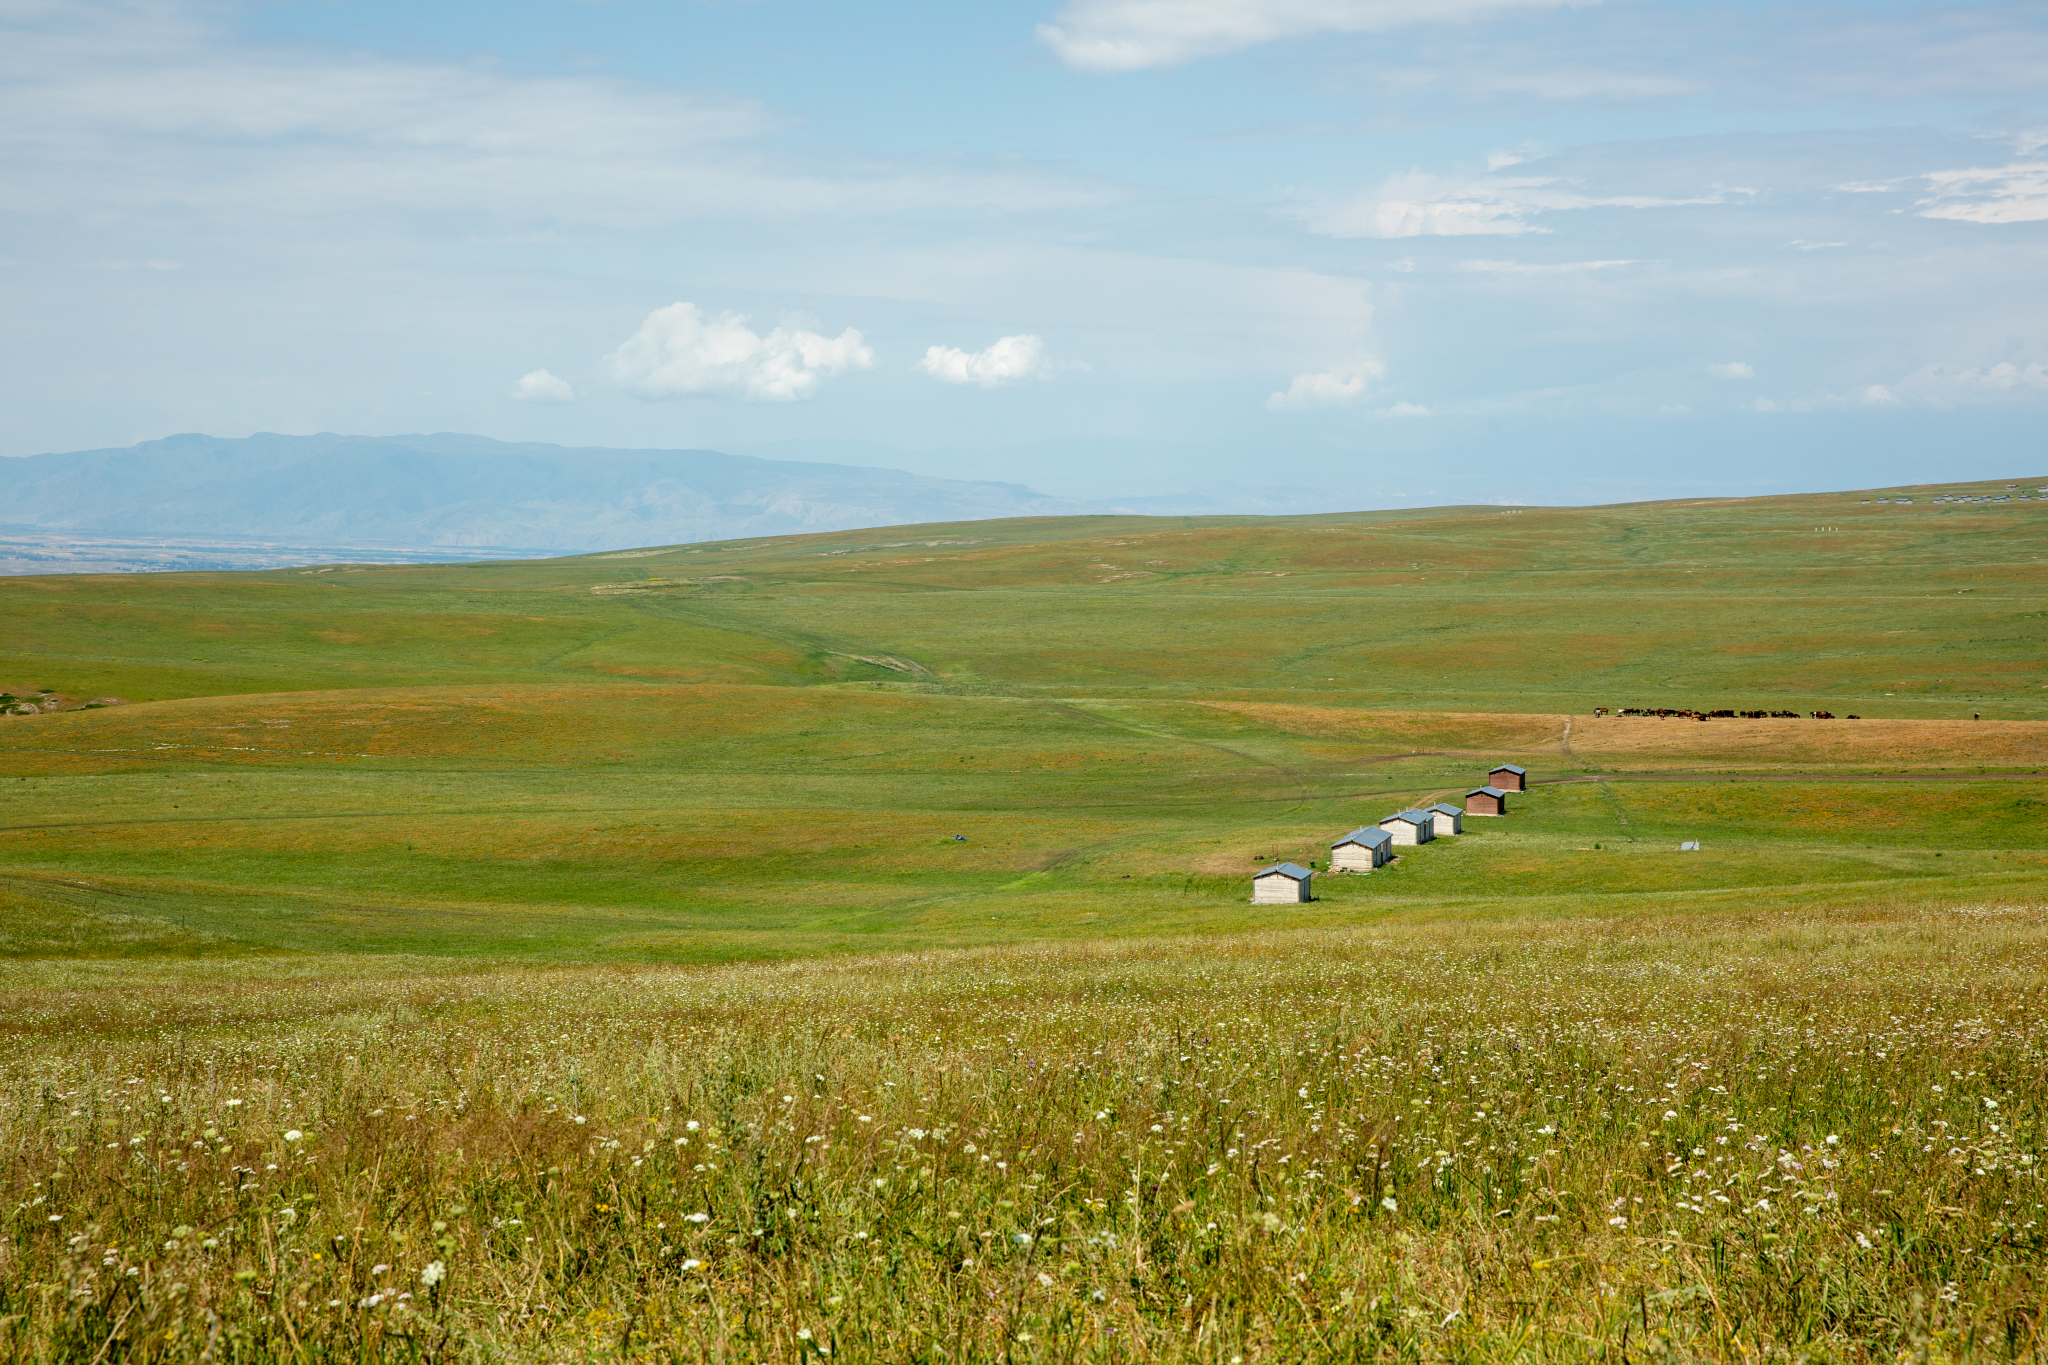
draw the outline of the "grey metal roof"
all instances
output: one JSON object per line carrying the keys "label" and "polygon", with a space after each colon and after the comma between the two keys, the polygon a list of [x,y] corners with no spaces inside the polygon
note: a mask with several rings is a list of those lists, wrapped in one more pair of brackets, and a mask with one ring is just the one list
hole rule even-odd
{"label": "grey metal roof", "polygon": [[1510,794],[1505,791],[1488,785],[1471,791],[1466,794],[1468,799],[1473,796],[1480,795],[1487,795],[1499,798]]}
{"label": "grey metal roof", "polygon": [[1297,881],[1312,877],[1312,871],[1290,862],[1286,862],[1255,872],[1253,879],[1257,880],[1272,875],[1283,875]]}
{"label": "grey metal roof", "polygon": [[1429,811],[1455,815],[1463,813],[1458,808],[1447,803],[1439,803],[1429,808]]}
{"label": "grey metal roof", "polygon": [[1403,820],[1416,824],[1426,824],[1433,823],[1433,816],[1427,811],[1412,808],[1407,810],[1394,813],[1384,818],[1381,823],[1391,820]]}
{"label": "grey metal roof", "polygon": [[1352,843],[1367,847],[1371,847],[1388,842],[1392,837],[1388,832],[1375,826],[1361,828],[1353,831],[1334,843],[1330,847],[1335,848]]}
{"label": "grey metal roof", "polygon": [[1526,775],[1528,769],[1512,764],[1501,764],[1492,768],[1490,772],[1508,771],[1520,775]]}

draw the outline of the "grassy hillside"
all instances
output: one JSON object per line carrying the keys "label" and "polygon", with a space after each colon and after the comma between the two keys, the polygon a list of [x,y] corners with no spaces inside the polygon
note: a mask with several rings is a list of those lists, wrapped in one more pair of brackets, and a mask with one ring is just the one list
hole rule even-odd
{"label": "grassy hillside", "polygon": [[[1186,521],[1129,518],[990,523],[643,551],[533,563],[19,580],[10,586],[18,685],[135,698],[126,706],[0,720],[0,771],[8,791],[0,950],[20,955],[321,950],[683,960],[1357,921],[1469,906],[1564,914],[1648,896],[1673,905],[1866,896],[1896,886],[1953,898],[2039,882],[2048,811],[2035,784],[1959,780],[2048,770],[2048,721],[1881,718],[2041,714],[2048,504],[1874,506],[1846,496],[1637,507]],[[1245,874],[1267,859],[1322,860],[1329,840],[1405,805],[1459,797],[1501,759],[1523,761],[1546,784],[1493,820],[1367,877],[1325,878],[1310,908],[1247,908]],[[1859,710],[1870,719],[1689,722],[1589,716],[1593,704]],[[1706,770],[1761,782],[1640,781]],[[1905,772],[1937,782],[1836,781]]]}
{"label": "grassy hillside", "polygon": [[12,580],[0,686],[137,700],[394,685],[716,683],[816,686],[854,680],[1009,695],[1288,698],[1407,710],[1582,712],[1599,705],[1814,710],[1892,717],[2048,717],[2048,684],[2040,666],[2048,618],[2048,502],[1934,505],[1923,492],[1910,506],[1843,494],[1580,509],[1468,509],[1287,518],[1068,518],[965,523],[638,551],[525,563]]}

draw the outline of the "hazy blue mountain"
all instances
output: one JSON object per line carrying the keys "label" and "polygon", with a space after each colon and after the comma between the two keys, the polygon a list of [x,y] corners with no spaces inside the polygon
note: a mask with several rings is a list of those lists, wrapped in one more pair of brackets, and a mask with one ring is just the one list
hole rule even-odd
{"label": "hazy blue mountain", "polygon": [[889,469],[758,458],[701,450],[625,450],[508,443],[461,434],[378,437],[264,434],[238,439],[183,434],[129,448],[40,455],[0,463],[0,526],[85,537],[262,538],[328,546],[355,544],[568,553],[690,541],[923,522],[1094,511],[1095,507],[1042,495],[1020,484],[927,477]]}

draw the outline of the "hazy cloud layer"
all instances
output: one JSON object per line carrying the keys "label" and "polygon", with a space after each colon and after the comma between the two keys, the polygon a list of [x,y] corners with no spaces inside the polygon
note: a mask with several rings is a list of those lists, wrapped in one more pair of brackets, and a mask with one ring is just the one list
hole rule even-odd
{"label": "hazy cloud layer", "polygon": [[1071,0],[1052,22],[1039,26],[1038,37],[1068,65],[1087,70],[1113,72],[1177,65],[1281,39],[1324,33],[1365,34],[1420,24],[1467,22],[1521,9],[1547,9],[1596,0]]}
{"label": "hazy cloud layer", "polygon": [[[1589,193],[1584,185],[1555,177],[1495,174],[1466,177],[1449,177],[1416,171],[1389,177],[1373,191],[1348,199],[1306,208],[1300,212],[1312,231],[1335,237],[1400,238],[1422,236],[1515,235],[1554,230],[1533,220],[1540,214],[1595,208],[1649,209],[1721,204],[1747,197],[1751,191],[1717,187],[1690,197]],[[1585,263],[1594,267],[1628,262]]]}

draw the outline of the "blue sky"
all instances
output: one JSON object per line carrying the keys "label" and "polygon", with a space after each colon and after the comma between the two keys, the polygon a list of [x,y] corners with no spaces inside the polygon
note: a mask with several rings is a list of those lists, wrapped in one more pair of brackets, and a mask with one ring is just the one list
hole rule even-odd
{"label": "blue sky", "polygon": [[0,1],[0,454],[122,445],[179,431],[463,431],[568,444],[707,447],[1007,479],[1078,497],[1213,489],[1303,511],[1448,501],[1588,501],[2041,474],[2048,397],[2048,6],[1439,0],[1062,0],[974,5],[525,0],[483,4]]}

